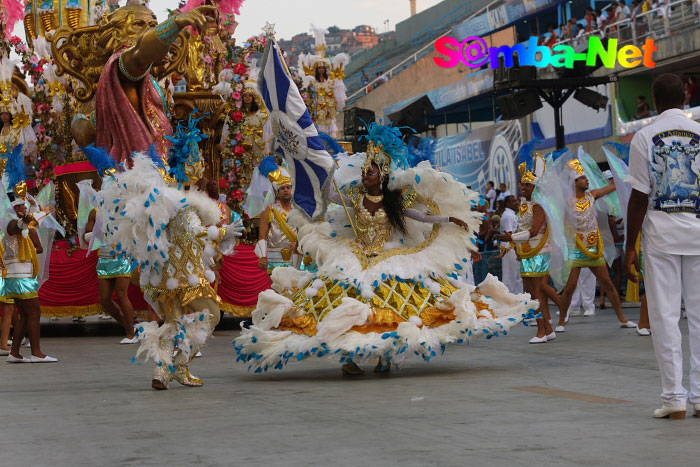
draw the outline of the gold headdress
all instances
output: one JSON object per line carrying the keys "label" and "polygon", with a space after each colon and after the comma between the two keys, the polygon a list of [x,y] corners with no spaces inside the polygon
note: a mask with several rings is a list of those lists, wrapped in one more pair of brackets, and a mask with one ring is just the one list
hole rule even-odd
{"label": "gold headdress", "polygon": [[539,179],[544,173],[546,169],[546,161],[540,153],[535,153],[530,164],[526,162],[521,162],[519,166],[519,170],[521,177],[521,182],[523,183],[536,184]]}
{"label": "gold headdress", "polygon": [[364,167],[366,169],[370,167],[373,162],[379,167],[381,173],[384,177],[388,175],[390,171],[392,161],[392,157],[386,152],[380,143],[377,147],[373,141],[369,141],[366,153],[366,161]]}
{"label": "gold headdress", "polygon": [[292,183],[291,177],[289,171],[284,167],[279,166],[276,170],[269,173],[267,177],[273,185],[273,188],[277,191],[282,187],[288,185]]}
{"label": "gold headdress", "polygon": [[580,162],[578,158],[573,158],[572,160],[567,163],[568,167],[574,171],[579,176],[575,178],[578,178],[585,175],[585,172],[583,167]]}

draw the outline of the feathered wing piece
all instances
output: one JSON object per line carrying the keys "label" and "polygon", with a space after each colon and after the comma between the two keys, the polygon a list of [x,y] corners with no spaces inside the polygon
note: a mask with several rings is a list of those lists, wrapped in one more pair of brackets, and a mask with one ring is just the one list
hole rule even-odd
{"label": "feathered wing piece", "polygon": [[15,25],[24,18],[24,8],[22,0],[3,0],[2,4],[5,10],[6,10],[5,39],[9,39],[12,35]]}
{"label": "feathered wing piece", "polygon": [[568,162],[572,160],[572,154],[565,148],[546,155],[547,169],[540,178],[533,193],[533,200],[545,210],[549,232],[549,237],[552,244],[552,253],[550,267],[550,275],[557,289],[561,290],[566,283],[572,265],[568,259],[570,250],[573,246],[573,235],[576,233],[571,230],[568,218],[569,214],[569,201],[573,199],[575,195],[573,184],[568,183],[569,171]]}
{"label": "feathered wing piece", "polygon": [[[604,143],[603,148],[604,152],[614,179],[621,212],[620,215],[625,221],[625,227],[627,224],[627,208],[631,194],[631,186],[625,181],[629,175],[629,169],[624,159],[615,155],[606,147],[609,143]],[[625,155],[623,151],[621,155]],[[626,145],[619,145],[624,147]],[[620,148],[615,148],[619,150]]]}
{"label": "feathered wing piece", "polygon": [[616,152],[617,157],[621,159],[626,165],[629,164],[629,154],[630,148],[629,144],[625,144],[611,141],[604,143],[603,147],[615,152]]}
{"label": "feathered wing piece", "polygon": [[[53,242],[56,232],[65,237],[65,230],[61,224],[49,213],[39,222],[38,232],[43,251],[39,256],[40,272],[38,279],[40,285],[49,279],[49,272],[50,258]],[[45,210],[51,206],[55,206],[55,187],[52,181],[49,184],[45,185],[37,195],[35,200],[40,210]]]}
{"label": "feathered wing piece", "polygon": [[245,212],[250,218],[254,218],[258,216],[269,206],[274,203],[275,195],[272,183],[268,175],[280,169],[275,161],[273,156],[267,156],[261,162],[259,166],[255,168],[250,184],[246,192],[248,196],[243,207]]}

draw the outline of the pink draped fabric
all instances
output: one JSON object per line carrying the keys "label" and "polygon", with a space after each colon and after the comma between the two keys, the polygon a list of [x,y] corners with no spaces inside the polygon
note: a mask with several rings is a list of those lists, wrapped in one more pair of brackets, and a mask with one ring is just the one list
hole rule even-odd
{"label": "pink draped fabric", "polygon": [[261,270],[258,266],[258,259],[254,252],[254,245],[241,244],[236,247],[234,255],[225,256],[220,272],[220,282],[218,288],[218,294],[224,302],[239,307],[251,307],[256,305],[259,293],[272,287],[267,271]]}
{"label": "pink draped fabric", "polygon": [[119,77],[118,58],[123,51],[119,51],[110,58],[104,68],[99,80],[96,98],[97,130],[97,138],[96,143],[98,147],[110,148],[110,155],[119,163],[129,160],[134,151],[147,151],[154,142],[159,153],[164,155],[172,144],[165,135],[172,135],[172,127],[165,113],[163,100],[149,73],[140,83],[140,100],[145,122],[130,103],[122,87]]}

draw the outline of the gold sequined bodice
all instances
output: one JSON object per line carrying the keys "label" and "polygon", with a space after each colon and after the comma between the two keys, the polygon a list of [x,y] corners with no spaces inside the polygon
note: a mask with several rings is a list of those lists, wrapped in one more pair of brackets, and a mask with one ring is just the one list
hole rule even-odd
{"label": "gold sequined bodice", "polygon": [[[538,233],[527,241],[518,244],[519,250],[525,253],[527,253],[539,247],[538,253],[546,253],[551,251],[549,239],[543,239],[547,234],[547,224],[545,222]],[[516,232],[520,232],[532,229],[534,219],[534,206],[538,204],[532,201],[522,200],[518,214],[518,226]]]}
{"label": "gold sequined bodice", "polygon": [[162,277],[162,287],[166,287],[168,278],[177,278],[180,287],[186,287],[190,286],[188,278],[192,275],[202,278],[207,267],[204,263],[204,240],[206,236],[207,230],[201,223],[193,207],[180,212],[169,222],[168,227],[169,234],[172,245],[169,252],[168,263],[165,267]]}
{"label": "gold sequined bodice", "polygon": [[19,140],[19,131],[15,129],[11,128],[7,129],[3,128],[0,132],[0,153],[5,153],[13,149],[17,144]]}
{"label": "gold sequined bodice", "polygon": [[313,81],[316,88],[316,96],[313,98],[311,107],[314,123],[322,125],[331,125],[335,120],[337,111],[336,109],[337,105],[334,93],[334,89],[336,85],[336,79],[331,79],[321,82]]}
{"label": "gold sequined bodice", "polygon": [[576,234],[579,238],[583,240],[588,247],[594,247],[598,241],[598,223],[596,215],[595,200],[593,196],[588,192],[581,198],[575,198],[572,200],[573,208],[572,210],[575,224]]}
{"label": "gold sequined bodice", "polygon": [[358,240],[365,250],[365,254],[369,257],[378,255],[384,251],[384,246],[391,236],[392,228],[386,213],[381,207],[372,215],[364,205],[365,196],[361,195],[357,200],[354,205],[356,216],[356,224]]}

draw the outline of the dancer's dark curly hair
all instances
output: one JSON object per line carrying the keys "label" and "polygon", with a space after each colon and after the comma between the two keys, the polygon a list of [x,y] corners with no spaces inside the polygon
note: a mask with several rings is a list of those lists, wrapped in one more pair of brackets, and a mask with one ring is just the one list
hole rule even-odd
{"label": "dancer's dark curly hair", "polygon": [[404,214],[405,210],[403,200],[402,190],[390,190],[388,187],[388,176],[382,184],[383,204],[383,208],[393,228],[394,228],[403,234],[407,233]]}

